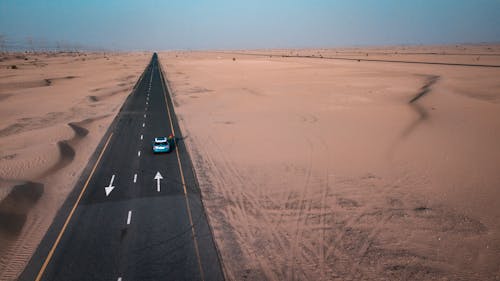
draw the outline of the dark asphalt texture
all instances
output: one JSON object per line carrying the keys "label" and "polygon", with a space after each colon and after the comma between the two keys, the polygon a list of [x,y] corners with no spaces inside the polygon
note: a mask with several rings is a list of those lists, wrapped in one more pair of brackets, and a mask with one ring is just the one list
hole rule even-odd
{"label": "dark asphalt texture", "polygon": [[[57,215],[52,226],[21,276],[19,280],[35,280],[66,219],[92,168],[109,135],[113,134],[82,197],[43,274],[41,280],[196,280],[224,280],[219,258],[201,201],[200,193],[190,158],[184,144],[167,88],[161,72],[158,57],[154,54],[151,61],[105,136],[74,190]],[[173,134],[166,105],[169,107],[176,138],[176,147],[172,152],[164,154],[152,154],[152,142],[155,137]],[[157,172],[162,173],[161,192],[157,192],[157,182],[154,178]],[[115,187],[107,197],[105,191],[113,175]],[[187,194],[184,193],[177,152],[181,163]],[[189,215],[189,210],[194,227],[194,238]],[[130,224],[126,223],[131,210]],[[134,174],[138,175],[134,184]]]}

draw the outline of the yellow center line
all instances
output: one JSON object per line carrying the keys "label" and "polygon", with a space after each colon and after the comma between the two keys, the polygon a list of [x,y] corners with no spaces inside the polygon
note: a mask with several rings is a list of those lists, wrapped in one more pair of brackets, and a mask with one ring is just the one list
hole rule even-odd
{"label": "yellow center line", "polygon": [[42,277],[62,237],[81,199],[88,186],[89,182],[93,175],[113,135],[113,133],[111,133],[106,142],[103,149],[100,154],[89,176],[86,181],[84,186],[79,195],[67,218],[56,239],[39,272],[35,280],[37,281],[41,280]]}
{"label": "yellow center line", "polygon": [[[195,250],[201,277],[201,280],[204,280],[204,273],[202,268],[198,245],[196,238],[195,228],[193,223],[191,211],[190,206],[189,199],[187,195],[187,191],[185,181],[181,164],[179,152],[177,148],[177,145],[175,137],[175,132],[173,124],[170,110],[168,105],[164,83],[164,79],[160,79],[160,84],[161,83],[164,94],[164,98],[167,111],[172,132],[174,136],[174,142],[177,159],[180,171],[181,179],[188,213],[189,223],[190,221],[191,230],[195,248]],[[158,67],[160,74],[161,78],[163,78],[162,70],[158,61]]]}

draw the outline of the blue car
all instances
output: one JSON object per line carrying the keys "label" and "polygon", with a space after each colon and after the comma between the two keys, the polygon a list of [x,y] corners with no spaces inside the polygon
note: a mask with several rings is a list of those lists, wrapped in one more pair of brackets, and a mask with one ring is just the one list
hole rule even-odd
{"label": "blue car", "polygon": [[167,137],[156,137],[154,140],[152,149],[154,153],[163,153],[170,152],[171,148],[171,146],[169,140],[168,141]]}

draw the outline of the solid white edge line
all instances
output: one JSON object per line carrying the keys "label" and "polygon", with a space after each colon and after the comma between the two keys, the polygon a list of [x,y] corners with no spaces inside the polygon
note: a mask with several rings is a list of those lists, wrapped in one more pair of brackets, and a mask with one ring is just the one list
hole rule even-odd
{"label": "solid white edge line", "polygon": [[128,212],[127,223],[127,225],[130,225],[131,221],[132,212],[130,209]]}

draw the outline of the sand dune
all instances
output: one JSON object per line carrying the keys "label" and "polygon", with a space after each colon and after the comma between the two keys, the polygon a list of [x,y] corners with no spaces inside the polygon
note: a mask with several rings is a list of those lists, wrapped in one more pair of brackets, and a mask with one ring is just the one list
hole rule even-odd
{"label": "sand dune", "polygon": [[497,148],[500,137],[500,68],[337,60],[280,56],[280,54],[332,55],[342,52],[344,56],[385,58],[389,56],[411,61],[455,63],[475,63],[480,52],[480,64],[500,64],[499,46],[425,47],[323,50],[269,50],[230,52],[167,52],[159,54],[173,91],[176,108],[201,186],[204,201],[228,277],[232,280],[497,280],[500,275],[500,209],[498,204],[500,180],[500,152]]}
{"label": "sand dune", "polygon": [[82,53],[78,54],[65,53],[52,54],[25,54],[3,55],[0,64],[0,236],[0,280],[14,280],[22,270],[43,237],[55,214],[66,198],[115,115],[150,59],[150,53],[116,54]]}

